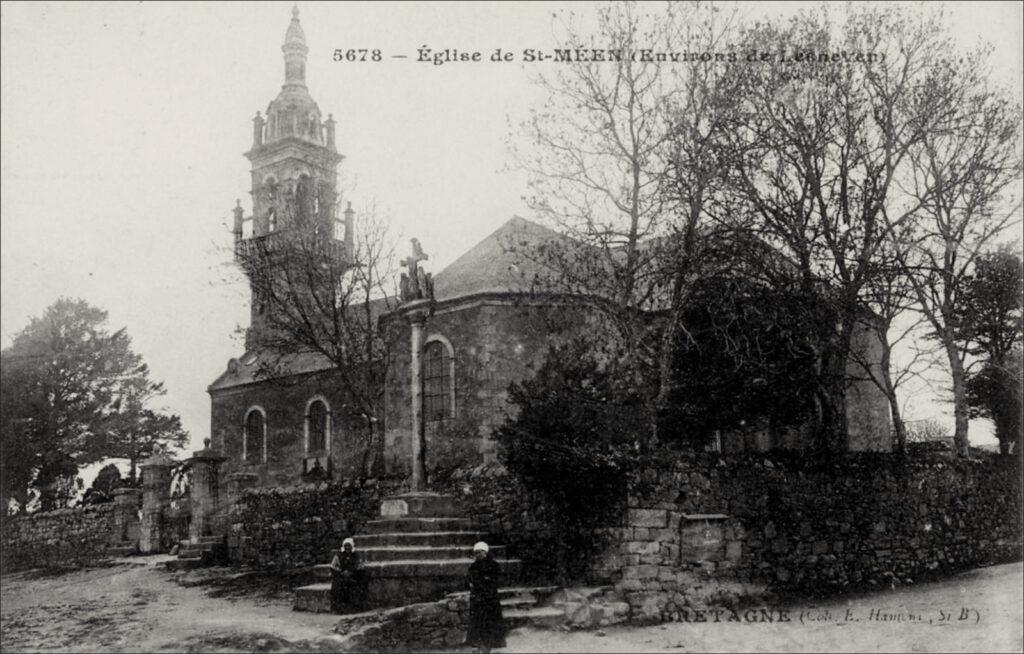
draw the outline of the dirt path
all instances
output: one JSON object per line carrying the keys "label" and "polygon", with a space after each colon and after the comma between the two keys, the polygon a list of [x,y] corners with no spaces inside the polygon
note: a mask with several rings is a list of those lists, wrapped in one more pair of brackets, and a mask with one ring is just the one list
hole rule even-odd
{"label": "dirt path", "polygon": [[47,578],[25,573],[5,576],[0,587],[0,621],[3,625],[0,647],[4,652],[39,651],[96,651],[131,652],[176,651],[330,651],[336,648],[337,638],[331,634],[334,616],[292,612],[290,597],[270,598],[210,598],[201,588],[185,588],[173,582],[171,574],[155,566],[169,557],[124,558],[116,567],[87,570]]}
{"label": "dirt path", "polygon": [[[547,632],[521,630],[509,635],[507,652],[728,652],[739,651],[774,652],[1021,652],[1024,647],[1024,600],[1022,596],[1024,568],[1018,563],[969,571],[946,580],[824,602],[787,606],[790,622],[740,622],[712,621],[696,624],[677,623],[643,628],[618,627],[606,630],[604,636],[581,632]],[[943,614],[950,616],[951,620],[941,620]],[[965,608],[968,614],[961,620]]]}
{"label": "dirt path", "polygon": [[[290,595],[213,597],[202,588],[178,586],[157,564],[168,557],[125,558],[116,566],[52,576],[24,572],[3,577],[0,587],[0,649],[4,652],[171,652],[271,652],[276,651],[335,652],[341,639],[331,633],[334,616],[292,612]],[[791,622],[727,622],[679,623],[648,627],[616,627],[600,633],[518,630],[509,635],[507,652],[810,651],[999,651],[1022,651],[1022,589],[1024,570],[1019,563],[972,571],[944,581],[827,602],[787,607]],[[872,619],[871,610],[890,616],[905,616],[901,621]],[[952,616],[944,625],[939,616]],[[966,608],[968,619],[959,620]]]}

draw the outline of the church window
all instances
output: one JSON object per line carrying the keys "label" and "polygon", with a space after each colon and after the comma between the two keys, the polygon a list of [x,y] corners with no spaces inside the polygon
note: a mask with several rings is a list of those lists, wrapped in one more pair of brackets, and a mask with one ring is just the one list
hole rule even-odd
{"label": "church window", "polygon": [[327,452],[329,448],[330,422],[331,416],[326,402],[322,399],[313,399],[307,406],[305,419],[306,449],[306,454]]}
{"label": "church window", "polygon": [[440,337],[432,337],[427,341],[423,354],[423,408],[425,421],[436,422],[452,419],[454,413],[454,359],[450,343]]}
{"label": "church window", "polygon": [[242,450],[242,462],[266,462],[267,451],[266,434],[266,421],[263,409],[259,407],[253,407],[246,415],[243,433]]}

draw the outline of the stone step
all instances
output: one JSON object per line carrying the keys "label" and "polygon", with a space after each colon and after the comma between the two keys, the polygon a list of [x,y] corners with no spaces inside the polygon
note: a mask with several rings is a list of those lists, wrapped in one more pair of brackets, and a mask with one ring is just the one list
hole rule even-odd
{"label": "stone step", "polygon": [[562,609],[554,607],[535,607],[531,608],[503,610],[503,617],[509,629],[527,625],[541,627],[555,627],[564,624],[565,616]]}
{"label": "stone step", "polygon": [[381,505],[380,515],[384,517],[418,516],[423,517],[452,517],[458,515],[458,508],[454,497],[430,492],[410,492],[385,498]]}
{"label": "stone step", "polygon": [[422,547],[435,546],[457,546],[462,545],[471,546],[481,540],[485,540],[486,533],[478,531],[460,531],[410,532],[392,532],[369,534],[361,534],[353,537],[357,550],[371,547],[394,546]]}
{"label": "stone step", "polygon": [[[516,586],[499,587],[499,598],[503,599],[518,598],[531,599],[537,602],[543,601],[552,596],[555,592],[559,590],[559,586],[514,587]],[[451,599],[468,599],[469,595],[469,591],[460,591],[448,594]]]}
{"label": "stone step", "polygon": [[220,536],[202,536],[197,539],[194,544],[190,538],[179,542],[180,546],[205,544],[208,545],[216,545],[224,542],[224,537]]}
{"label": "stone step", "polygon": [[[359,550],[360,558],[363,563],[395,560],[414,559],[473,559],[473,553],[472,546],[435,546],[417,547],[399,546],[367,547]],[[490,548],[492,555],[497,559],[505,558],[505,546],[495,546]]]}
{"label": "stone step", "polygon": [[[361,566],[369,578],[382,577],[386,578],[405,577],[466,577],[473,559],[442,559],[440,560],[397,560],[367,563]],[[503,577],[519,577],[523,563],[517,559],[497,559]]]}
{"label": "stone step", "polygon": [[464,518],[443,517],[439,518],[433,517],[426,518],[422,517],[394,517],[368,521],[365,526],[365,530],[371,534],[384,534],[398,532],[429,532],[462,531],[476,531],[472,520]]}
{"label": "stone step", "polygon": [[178,553],[187,552],[212,552],[221,546],[221,543],[217,542],[187,542],[178,547]]}
{"label": "stone step", "polygon": [[116,546],[111,546],[107,548],[107,553],[112,556],[125,556],[134,554],[138,551],[136,545],[118,545]]}
{"label": "stone step", "polygon": [[[299,611],[326,613],[330,612],[330,590],[331,584],[327,582],[320,582],[296,588],[293,609]],[[499,589],[499,595],[502,599],[503,612],[507,614],[513,611],[522,611],[532,608],[536,608],[537,597],[542,597],[553,592],[554,588],[528,588],[511,587]],[[454,593],[449,593],[446,597],[454,597],[463,596],[468,599],[468,590]],[[562,616],[562,611],[558,610],[558,615]],[[372,585],[369,590],[373,590]]]}
{"label": "stone step", "polygon": [[515,596],[517,597],[512,597],[500,599],[500,603],[504,612],[506,610],[533,608],[538,606],[536,598],[530,597]]}
{"label": "stone step", "polygon": [[202,558],[196,557],[195,558],[189,557],[187,558],[180,558],[167,561],[165,565],[167,570],[171,571],[188,570],[195,569],[203,566],[204,564]]}
{"label": "stone step", "polygon": [[318,613],[326,613],[330,612],[330,583],[317,583],[300,587],[295,589],[295,593],[293,606],[293,610]]}
{"label": "stone step", "polygon": [[[395,561],[422,561],[472,560],[472,548],[452,548],[430,547],[424,548],[394,547],[392,548],[367,548],[360,551],[362,565]],[[314,565],[313,571],[316,578],[327,579],[331,577],[329,564]],[[508,560],[504,555],[505,546],[496,546],[491,548],[491,552],[500,560]]]}

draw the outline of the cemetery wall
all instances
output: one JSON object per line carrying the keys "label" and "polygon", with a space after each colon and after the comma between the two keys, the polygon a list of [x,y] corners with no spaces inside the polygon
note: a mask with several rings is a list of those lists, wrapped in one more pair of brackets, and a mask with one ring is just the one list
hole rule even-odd
{"label": "cemetery wall", "polygon": [[506,471],[500,464],[494,463],[456,470],[444,483],[439,491],[454,496],[467,517],[472,519],[496,542],[506,545],[509,556],[521,559],[528,580],[551,580],[556,568],[553,523],[553,515],[538,492],[531,491],[517,478]]}
{"label": "cemetery wall", "polygon": [[390,480],[370,480],[363,484],[356,482],[324,483],[287,488],[250,489],[242,493],[227,518],[227,540],[229,556],[232,562],[268,569],[283,570],[329,562],[331,550],[340,548],[343,539],[359,532],[367,520],[379,517],[380,503],[385,496],[401,492],[404,481]]}
{"label": "cemetery wall", "polygon": [[763,589],[776,593],[819,596],[855,588],[905,584],[957,570],[1021,558],[1021,470],[1012,460],[963,461],[940,459],[899,464],[894,458],[875,454],[852,455],[827,463],[787,457],[780,453],[729,459],[694,456],[647,466],[632,479],[629,506],[614,544],[594,564],[595,577],[615,584],[631,605],[633,621],[687,620],[688,611],[712,605],[730,605]]}
{"label": "cemetery wall", "polygon": [[4,518],[0,530],[0,568],[5,573],[23,569],[42,567],[79,567],[109,556],[107,551],[112,535],[118,532],[118,507],[111,502],[105,503]]}

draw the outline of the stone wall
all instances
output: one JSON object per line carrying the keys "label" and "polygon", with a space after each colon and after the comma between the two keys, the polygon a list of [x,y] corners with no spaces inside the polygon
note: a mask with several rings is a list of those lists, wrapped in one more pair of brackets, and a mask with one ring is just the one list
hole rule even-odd
{"label": "stone wall", "polygon": [[364,486],[353,482],[329,483],[288,488],[252,489],[242,493],[227,519],[227,540],[231,561],[262,569],[285,570],[328,562],[332,550],[339,548],[343,539],[359,532],[366,521],[379,517],[380,503],[385,496],[399,492],[404,482],[393,480],[369,480]]}
{"label": "stone wall", "polygon": [[335,626],[335,631],[344,638],[340,651],[351,652],[406,652],[443,651],[458,647],[465,641],[468,625],[468,596],[447,598],[442,601],[414,604],[382,611],[344,618]]}
{"label": "stone wall", "polygon": [[900,465],[893,457],[871,454],[852,455],[828,464],[777,454],[726,459],[694,456],[648,465],[632,481],[628,510],[619,529],[611,530],[618,542],[594,563],[595,576],[616,585],[633,608],[633,620],[677,620],[687,609],[734,604],[744,596],[756,596],[760,590],[820,596],[853,588],[900,584],[1021,556],[1021,499],[1020,470],[1012,461],[963,461],[935,459]]}
{"label": "stone wall", "polygon": [[458,470],[442,483],[440,491],[454,496],[465,515],[473,519],[496,542],[506,545],[509,556],[522,559],[525,581],[550,581],[556,570],[554,535],[551,513],[540,494],[531,491],[499,464],[487,464]]}
{"label": "stone wall", "polygon": [[121,530],[117,504],[107,503],[4,518],[0,532],[0,567],[4,572],[37,567],[75,567],[85,565],[108,556],[107,550],[115,536],[120,536]]}

